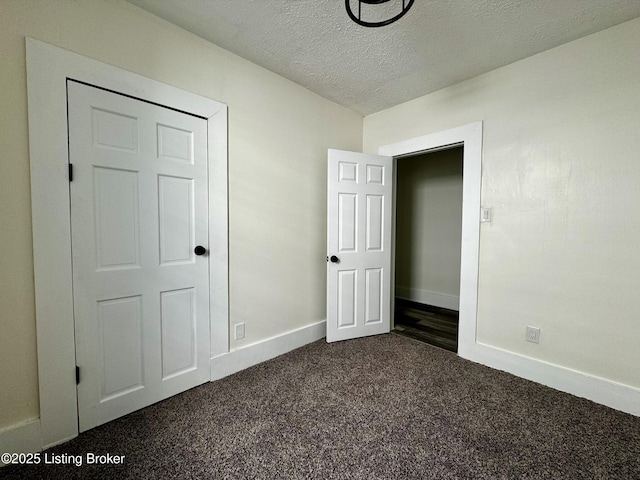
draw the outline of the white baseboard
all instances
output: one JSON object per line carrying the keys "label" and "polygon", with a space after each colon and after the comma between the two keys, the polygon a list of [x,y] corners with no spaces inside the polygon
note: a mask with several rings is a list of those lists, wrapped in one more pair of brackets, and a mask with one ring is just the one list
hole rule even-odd
{"label": "white baseboard", "polygon": [[409,288],[400,286],[395,286],[395,295],[400,298],[424,304],[452,310],[459,311],[459,296],[457,296]]}
{"label": "white baseboard", "polygon": [[[467,352],[458,352],[461,357],[486,366],[507,372],[512,374],[550,387],[640,417],[640,389],[635,388],[588,374],[480,343],[475,343]],[[211,359],[211,379],[216,380],[276,357],[324,337],[326,332],[326,320],[315,324],[282,334],[260,342],[243,347]]]}
{"label": "white baseboard", "polygon": [[[0,453],[33,453],[42,451],[42,446],[40,420],[37,418],[27,420],[0,430]],[[0,460],[0,467],[4,465]]]}
{"label": "white baseboard", "polygon": [[[211,379],[216,380],[263,362],[325,337],[326,333],[326,321],[319,322],[243,347],[211,359]],[[0,430],[0,453],[33,453],[43,451],[40,418],[27,420]],[[47,448],[71,439],[72,437],[47,446]],[[0,461],[0,467],[5,465]]]}
{"label": "white baseboard", "polygon": [[[481,343],[475,343],[468,351],[459,353],[461,357],[489,367],[508,372],[512,374],[550,387],[640,417],[640,389],[635,388],[612,381],[508,351]],[[235,350],[211,359],[211,380],[217,380],[255,365],[271,359],[324,337],[326,333],[326,321],[321,321]],[[30,419],[21,423],[0,429],[0,453],[25,453],[42,451],[40,419]]]}
{"label": "white baseboard", "polygon": [[325,337],[326,333],[326,320],[272,337],[262,341],[239,348],[211,359],[211,381],[217,380],[258,364]]}
{"label": "white baseboard", "polygon": [[[553,388],[560,391],[591,400],[595,402],[640,417],[640,389],[632,387],[565,367],[539,360],[478,342],[474,342],[468,348],[458,349],[459,356],[480,364],[508,372],[515,375]],[[396,285],[396,297],[458,311],[459,307],[459,297],[404,287]]]}
{"label": "white baseboard", "polygon": [[632,387],[599,377],[504,350],[477,342],[471,349],[462,356],[467,359],[493,368],[508,372],[515,375],[553,388],[560,391],[591,400],[595,402],[640,417],[640,389]]}

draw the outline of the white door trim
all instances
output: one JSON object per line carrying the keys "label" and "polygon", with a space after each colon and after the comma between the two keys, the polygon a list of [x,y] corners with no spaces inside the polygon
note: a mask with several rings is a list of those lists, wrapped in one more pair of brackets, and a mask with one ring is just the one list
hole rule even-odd
{"label": "white door trim", "polygon": [[[463,197],[461,263],[459,326],[458,337],[458,356],[469,359],[474,358],[476,346],[476,333],[477,311],[480,210],[482,144],[482,122],[475,122],[463,126],[378,147],[378,154],[396,158],[439,150],[447,146],[463,144]],[[392,257],[392,278],[395,278],[395,264]],[[395,218],[391,224],[395,225]]]}
{"label": "white door trim", "polygon": [[169,105],[173,108],[205,118],[208,124],[210,268],[211,358],[228,352],[228,235],[227,176],[227,105],[41,42],[27,37],[27,71],[32,214],[38,363],[42,444],[45,448],[65,441],[78,435],[77,398],[75,379],[75,352],[72,283],[68,167],[66,80],[70,78],[161,105]]}

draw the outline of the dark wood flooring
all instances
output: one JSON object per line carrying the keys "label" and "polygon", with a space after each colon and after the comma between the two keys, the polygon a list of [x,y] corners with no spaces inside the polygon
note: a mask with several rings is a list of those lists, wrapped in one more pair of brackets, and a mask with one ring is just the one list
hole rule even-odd
{"label": "dark wood flooring", "polygon": [[393,333],[409,337],[450,351],[457,352],[457,344],[459,313],[452,310],[418,303],[396,297],[395,304],[395,323]]}

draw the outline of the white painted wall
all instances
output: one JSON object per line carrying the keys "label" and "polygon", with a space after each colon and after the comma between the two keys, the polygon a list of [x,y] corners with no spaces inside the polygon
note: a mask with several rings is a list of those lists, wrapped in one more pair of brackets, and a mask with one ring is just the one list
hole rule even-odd
{"label": "white painted wall", "polygon": [[449,308],[437,300],[443,298],[458,298],[460,289],[460,264],[462,221],[462,147],[427,154],[397,159],[396,218],[396,296]]}
{"label": "white painted wall", "polygon": [[[550,364],[633,387],[640,388],[639,310],[640,250],[637,243],[640,236],[640,66],[640,19],[636,19],[365,118],[364,123],[364,151],[375,152],[379,146],[481,120],[484,125],[482,178],[482,204],[493,208],[493,223],[481,225],[477,341],[504,352],[540,360],[540,366]],[[525,342],[526,325],[541,327],[540,345]]]}
{"label": "white painted wall", "polygon": [[360,151],[362,139],[362,117],[320,97],[299,86],[161,20],[121,0],[58,0],[51,2],[24,0],[0,2],[0,57],[2,65],[0,80],[0,143],[4,155],[0,165],[0,295],[0,430],[39,416],[38,406],[29,172],[25,51],[25,35],[225,103],[229,106],[229,169],[230,321],[246,323],[246,339],[231,343],[232,350],[315,324],[325,319],[326,157],[328,147]]}

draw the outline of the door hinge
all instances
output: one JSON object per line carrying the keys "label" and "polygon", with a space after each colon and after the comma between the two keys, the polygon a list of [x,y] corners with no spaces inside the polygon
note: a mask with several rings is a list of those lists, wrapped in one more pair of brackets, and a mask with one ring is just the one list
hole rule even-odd
{"label": "door hinge", "polygon": [[70,162],[68,166],[69,172],[68,171],[69,178],[69,182],[72,182],[73,180],[73,166]]}
{"label": "door hinge", "polygon": [[81,367],[77,366],[75,367],[76,383],[77,384],[81,383],[80,382],[80,368]]}

